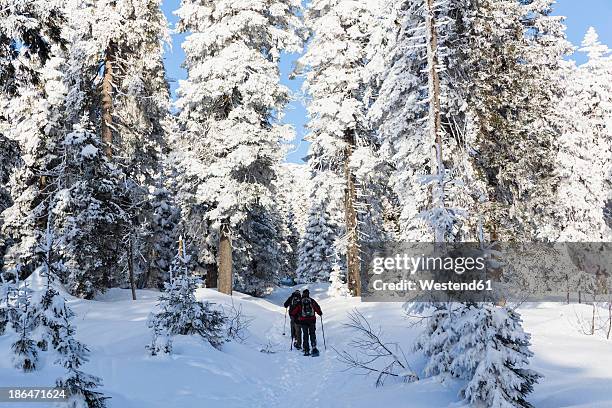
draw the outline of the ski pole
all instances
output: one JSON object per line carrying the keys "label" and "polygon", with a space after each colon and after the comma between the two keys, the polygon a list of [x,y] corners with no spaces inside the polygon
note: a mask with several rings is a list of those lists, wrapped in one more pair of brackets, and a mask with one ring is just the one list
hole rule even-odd
{"label": "ski pole", "polygon": [[286,333],[286,325],[287,311],[287,307],[285,310],[284,322],[283,331],[282,335],[284,336]]}
{"label": "ski pole", "polygon": [[322,315],[320,315],[321,321],[322,335],[323,333],[324,347],[326,351],[326,342],[324,328]]}

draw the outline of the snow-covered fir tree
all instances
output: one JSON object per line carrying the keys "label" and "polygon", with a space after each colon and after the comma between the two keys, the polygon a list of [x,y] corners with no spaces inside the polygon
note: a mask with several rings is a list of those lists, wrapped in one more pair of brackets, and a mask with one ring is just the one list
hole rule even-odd
{"label": "snow-covered fir tree", "polygon": [[310,200],[311,188],[310,171],[308,165],[302,164],[282,163],[281,172],[277,181],[278,185],[277,192],[284,197],[288,207],[285,211],[291,214],[292,219],[291,223],[301,237],[303,235],[308,221],[308,212],[311,204]]}
{"label": "snow-covered fir tree", "polygon": [[145,281],[154,286],[159,288],[163,288],[163,283],[169,280],[168,272],[174,256],[173,248],[180,218],[180,213],[170,190],[166,187],[158,187],[151,194],[152,200],[151,204],[153,217],[152,216],[151,234],[149,238],[151,249],[146,255],[150,263],[150,267],[147,272],[148,276]]}
{"label": "snow-covered fir tree", "polygon": [[307,166],[284,163],[280,166],[277,180],[275,181],[276,201],[278,206],[280,219],[280,233],[282,237],[283,265],[280,276],[285,277],[295,278],[297,269],[299,264],[298,247],[301,237],[304,231],[307,213],[309,187],[307,170]]}
{"label": "snow-covered fir tree", "polygon": [[253,205],[249,214],[241,228],[241,234],[234,240],[233,245],[241,255],[233,261],[233,268],[235,272],[234,283],[241,291],[257,296],[263,296],[271,293],[272,289],[288,271],[291,249],[287,240],[290,236],[290,232],[284,230],[282,215],[278,212],[281,208],[277,206],[281,199],[275,195],[275,201],[268,206]]}
{"label": "snow-covered fir tree", "polygon": [[[81,366],[88,361],[89,348],[75,338],[76,329],[72,321],[75,315],[66,302],[65,298],[49,283],[41,299],[41,324],[44,328],[50,344],[58,355],[55,363],[63,367],[67,372],[56,380],[56,386],[67,390],[67,406],[74,408],[102,408],[106,406],[103,394],[95,390],[102,385],[102,379],[82,371]],[[53,280],[53,271],[47,277],[49,282]]]}
{"label": "snow-covered fir tree", "polygon": [[17,287],[17,291],[13,300],[16,306],[13,310],[14,314],[11,318],[12,325],[19,338],[11,346],[13,354],[13,365],[18,369],[28,372],[36,370],[38,366],[39,358],[39,351],[34,338],[34,331],[37,327],[39,322],[39,311],[36,303],[32,301],[32,296],[33,292],[26,283]]}
{"label": "snow-covered fir tree", "polygon": [[[328,282],[335,260],[335,254],[341,253],[345,254],[346,243],[341,242],[342,230],[341,226],[343,222],[342,199],[338,191],[338,184],[343,185],[342,180],[330,172],[326,172],[324,177],[316,178],[313,182],[313,189],[310,194],[310,207],[306,226],[298,246],[298,258],[297,281],[302,282]],[[344,267],[343,256],[338,260]],[[331,180],[336,180],[336,183],[328,184]]]}
{"label": "snow-covered fir tree", "polygon": [[610,228],[607,224],[604,212],[611,188],[609,175],[612,170],[612,159],[610,153],[612,146],[612,129],[610,121],[612,114],[612,86],[606,78],[612,76],[612,53],[606,45],[600,43],[596,31],[590,27],[584,38],[580,51],[587,53],[589,61],[578,67],[570,63],[564,81],[566,91],[561,108],[563,134],[560,140],[560,149],[557,159],[557,163],[560,179],[560,185],[557,193],[559,224],[559,241],[576,242],[596,242],[610,238]]}
{"label": "snow-covered fir tree", "polygon": [[[64,60],[57,56],[50,56],[45,65],[39,69],[39,85],[23,84],[18,87],[19,94],[11,99],[6,112],[13,122],[7,136],[19,143],[22,163],[11,177],[11,194],[13,198],[12,205],[2,213],[3,223],[3,234],[13,242],[5,257],[5,267],[29,266],[21,268],[25,276],[31,273],[31,260],[36,250],[37,243],[46,230],[49,196],[55,189],[53,174],[60,160],[58,155],[60,139],[64,128],[62,110],[66,89],[63,83],[62,67]],[[61,53],[61,49],[53,48],[54,53]]]}
{"label": "snow-covered fir tree", "polygon": [[556,110],[562,95],[560,87],[560,60],[571,49],[565,39],[563,18],[551,15],[551,0],[522,2],[508,1],[480,1],[475,10],[472,33],[468,40],[466,64],[467,85],[471,85],[467,104],[473,120],[471,127],[476,134],[473,146],[477,174],[485,186],[485,198],[476,210],[485,216],[484,229],[490,240],[532,239],[547,240],[554,236],[555,217],[551,216],[554,206],[558,177],[555,171],[555,155],[560,134],[559,125],[561,121]]}
{"label": "snow-covered fir tree", "polygon": [[[272,185],[282,154],[279,143],[293,132],[290,127],[279,124],[279,116],[290,97],[289,90],[280,84],[278,61],[281,52],[295,52],[301,49],[300,22],[301,1],[295,0],[249,2],[184,0],[177,12],[180,19],[179,30],[190,33],[183,45],[186,55],[185,65],[189,77],[180,84],[178,105],[181,131],[176,148],[182,151],[182,159],[178,167],[178,184],[182,190],[179,196],[184,216],[197,218],[186,220],[185,224],[203,226],[204,234],[189,234],[204,241],[199,246],[211,248],[205,250],[208,258],[219,259],[219,290],[230,294],[233,284],[232,259],[239,265],[258,261],[254,245],[244,228],[253,211],[273,212],[275,207]],[[268,269],[265,276],[242,277],[242,282],[255,282],[262,279],[257,292],[265,292],[276,271]],[[232,241],[242,246],[243,250],[232,250]],[[279,238],[269,234],[266,239],[274,242]],[[265,229],[274,230],[273,225],[266,225]],[[269,217],[263,217],[259,221],[268,222]],[[236,273],[243,274],[253,272],[243,270]],[[253,291],[239,285],[238,289]],[[252,258],[245,261],[239,257]]]}
{"label": "snow-covered fir tree", "polygon": [[437,376],[443,380],[447,378],[459,378],[467,381],[461,392],[461,396],[474,406],[501,407],[531,407],[526,398],[533,390],[533,386],[541,376],[528,368],[529,360],[534,354],[529,350],[530,342],[530,335],[524,332],[519,314],[512,309],[496,306],[490,303],[468,304],[455,303],[436,308],[427,320],[427,328],[416,341],[415,346],[429,357],[425,370],[426,375]]}
{"label": "snow-covered fir tree", "polygon": [[428,358],[424,371],[425,375],[430,376],[441,376],[442,380],[449,376],[450,372],[450,368],[453,360],[453,348],[458,339],[458,334],[453,329],[453,321],[455,320],[456,308],[451,304],[438,304],[433,306],[433,310],[425,322],[425,327],[423,331],[415,341],[415,349],[424,353]]}
{"label": "snow-covered fir tree", "polygon": [[[464,95],[456,88],[462,83],[461,58],[460,53],[469,25],[469,7],[461,2],[389,1],[387,7],[389,11],[380,23],[388,28],[382,31],[382,45],[376,50],[369,66],[369,71],[377,83],[377,93],[368,115],[376,128],[381,142],[381,151],[394,165],[390,177],[390,184],[394,191],[399,205],[399,235],[402,239],[424,241],[433,240],[435,233],[428,224],[444,217],[454,220],[452,229],[444,232],[448,239],[457,239],[468,233],[459,221],[457,208],[469,208],[474,188],[468,183],[472,178],[467,162],[468,152],[465,130],[466,117],[458,107],[464,103]],[[436,67],[431,68],[430,55]],[[433,23],[435,30],[430,30]]]}
{"label": "snow-covered fir tree", "polygon": [[54,232],[52,226],[53,213],[49,213],[48,217],[47,228],[44,235],[39,243],[37,251],[38,273],[46,281],[45,289],[39,293],[39,338],[38,347],[45,351],[53,349],[58,355],[54,363],[66,368],[66,373],[56,380],[56,386],[66,389],[68,393],[67,406],[75,408],[102,408],[106,407],[104,394],[94,390],[102,385],[101,379],[85,372],[80,369],[83,363],[88,362],[89,348],[75,338],[76,329],[72,321],[76,315],[67,304],[65,297],[55,288],[59,283],[58,275],[63,269],[63,265],[58,256]]}
{"label": "snow-covered fir tree", "polygon": [[367,191],[361,187],[367,180],[358,180],[355,169],[359,167],[376,167],[376,160],[373,151],[374,146],[366,119],[367,104],[365,98],[367,76],[365,70],[368,54],[368,41],[379,12],[380,1],[317,0],[311,3],[305,15],[306,24],[311,33],[308,49],[299,62],[305,76],[304,89],[312,99],[307,107],[310,117],[308,139],[311,143],[308,159],[313,173],[331,172],[343,178],[345,230],[347,247],[347,266],[349,286],[353,295],[360,296],[361,290],[359,243],[363,233],[358,223],[358,213],[364,211],[363,204],[358,198]]}
{"label": "snow-covered fir tree", "polygon": [[13,140],[9,139],[0,131],[0,163],[0,272],[4,267],[4,258],[8,248],[11,244],[11,240],[2,227],[3,223],[3,218],[2,214],[5,209],[10,207],[13,203],[11,195],[10,178],[15,172],[19,162],[20,157],[17,143]]}
{"label": "snow-covered fir tree", "polygon": [[[112,137],[113,162],[121,166],[127,181],[127,204],[125,208],[130,221],[123,233],[123,251],[120,266],[124,272],[122,278],[125,283],[140,287],[157,284],[152,276],[163,271],[155,268],[156,253],[167,259],[173,257],[167,246],[162,254],[153,237],[163,240],[172,238],[159,236],[166,230],[157,228],[153,193],[166,187],[162,183],[165,178],[161,177],[167,145],[167,134],[171,129],[168,115],[169,103],[169,91],[163,64],[163,45],[169,41],[167,22],[160,8],[161,4],[158,0],[125,0],[109,3],[104,7],[96,7],[95,12],[101,15],[97,18],[110,21],[97,22],[93,28],[94,32],[101,31],[96,36],[104,58],[104,75],[102,79],[102,95],[108,106],[102,105],[103,120],[108,121]],[[113,85],[109,93],[104,91],[107,81]],[[168,199],[166,205],[173,204]]]}
{"label": "snow-covered fir tree", "polygon": [[166,283],[155,310],[149,317],[148,326],[153,332],[151,344],[147,346],[148,351],[153,355],[172,352],[172,340],[175,335],[198,335],[211,344],[214,348],[220,348],[225,340],[223,330],[226,318],[219,310],[215,310],[212,304],[206,301],[198,301],[195,296],[195,291],[201,283],[200,279],[192,274],[189,268],[189,256],[185,255],[182,237],[179,241],[179,249],[170,267],[169,276],[170,280]]}
{"label": "snow-covered fir tree", "polygon": [[343,270],[341,261],[339,256],[336,254],[329,278],[330,285],[327,292],[329,296],[336,297],[345,297],[350,295],[346,281],[346,272]]}
{"label": "snow-covered fir tree", "polygon": [[[562,26],[557,18],[549,18],[544,3],[484,2],[476,4],[425,1],[402,3],[397,14],[401,17],[397,40],[390,42],[394,53],[390,58],[373,117],[379,124],[381,133],[389,138],[389,151],[408,160],[422,160],[417,164],[400,167],[396,177],[418,193],[407,197],[399,190],[400,204],[408,203],[408,211],[403,209],[401,221],[409,235],[418,239],[422,226],[409,221],[420,218],[426,220],[431,232],[429,236],[436,242],[456,241],[479,236],[485,241],[501,239],[502,224],[495,218],[512,206],[518,209],[514,219],[503,218],[504,223],[512,224],[510,231],[534,238],[534,225],[542,225],[552,207],[539,208],[541,198],[555,189],[545,184],[554,155],[553,144],[556,130],[554,121],[539,116],[554,112],[549,100],[555,93],[554,86],[541,90],[534,81],[535,97],[547,100],[533,110],[524,99],[513,101],[515,120],[510,120],[504,102],[494,98],[501,90],[491,90],[490,83],[497,83],[513,94],[513,82],[523,77],[528,85],[536,74],[540,81],[556,77],[563,48]],[[457,376],[452,367],[463,351],[458,349],[461,339],[485,332],[502,338],[505,329],[488,319],[478,319],[474,326],[456,327],[456,320],[470,306],[450,303],[433,305],[434,312],[416,346],[429,357],[425,372],[430,375]],[[472,403],[499,406],[521,406],[537,377],[526,374],[521,380],[506,381],[514,371],[510,366],[508,372],[499,371],[501,380],[481,382],[480,372],[471,371],[463,378],[480,385],[479,393],[465,393]],[[499,177],[501,173],[487,158],[495,160],[514,155],[519,150],[524,161],[511,163],[529,179],[538,173],[537,181],[520,181],[521,188],[533,188],[531,197],[491,194],[491,187],[500,188],[499,182],[491,183],[491,177]],[[486,226],[487,236],[477,234],[476,221],[485,207],[493,210]],[[503,47],[482,36],[483,25],[488,27],[504,38]],[[491,69],[488,65],[501,63],[500,53],[516,71],[506,78],[507,70]],[[538,155],[531,156],[534,139],[547,155],[545,161]],[[504,307],[484,305],[482,310],[494,310],[496,316],[511,312]],[[474,89],[491,94],[491,100],[474,98]],[[517,367],[519,371],[525,367],[531,354],[526,352]],[[533,65],[525,72],[518,61],[522,58]],[[535,117],[546,123],[534,130],[531,126]],[[518,318],[512,325],[513,332],[522,333]],[[398,106],[407,110],[400,115],[392,109]],[[559,39],[553,47],[545,39]],[[490,141],[496,148],[483,145],[484,140]],[[413,173],[401,174],[408,167]],[[417,148],[422,154],[411,156]],[[460,211],[453,207],[462,207],[469,211]],[[505,31],[498,27],[515,27]]]}
{"label": "snow-covered fir tree", "polygon": [[521,408],[533,407],[526,399],[541,376],[533,370],[527,368],[533,354],[529,349],[531,336],[523,331],[520,315],[511,309],[497,307],[490,304],[484,303],[476,305],[469,305],[459,312],[459,316],[454,320],[452,331],[456,334],[457,338],[452,350],[453,356],[450,372],[455,376],[469,381],[460,393],[474,406]]}
{"label": "snow-covered fir tree", "polygon": [[64,151],[65,162],[59,176],[63,186],[57,193],[57,199],[53,210],[55,214],[53,227],[57,236],[59,251],[66,269],[64,278],[71,293],[86,298],[92,298],[99,292],[116,285],[122,232],[129,221],[127,215],[122,206],[125,201],[125,191],[122,182],[123,174],[108,159],[104,153],[100,138],[92,129],[92,124],[83,117],[83,122],[75,124],[72,131],[66,135],[62,143]]}
{"label": "snow-covered fir tree", "polygon": [[102,385],[101,379],[81,370],[81,366],[88,361],[90,350],[75,338],[75,328],[72,321],[74,314],[66,304],[64,298],[52,289],[45,294],[49,304],[46,316],[47,322],[54,331],[53,345],[59,356],[55,363],[66,369],[66,373],[56,380],[56,386],[67,390],[68,395],[66,406],[72,408],[106,408],[105,395],[95,389]]}
{"label": "snow-covered fir tree", "polygon": [[61,35],[62,27],[65,23],[64,2],[60,1],[49,2],[42,0],[37,0],[20,3],[16,3],[10,0],[1,0],[0,5],[0,82],[2,86],[0,93],[0,129],[7,121],[11,123],[5,109],[8,97],[13,97],[20,94],[20,88],[26,84],[39,84],[40,67],[44,65],[51,56],[53,46],[60,44],[62,40]]}
{"label": "snow-covered fir tree", "polygon": [[[41,161],[35,165],[31,162],[41,158],[45,153],[39,142],[44,133],[55,131],[56,126],[52,106],[56,104],[53,86],[46,87],[47,80],[56,63],[51,61],[57,55],[63,44],[62,28],[66,21],[62,2],[35,1],[20,3],[2,0],[0,4],[0,82],[2,86],[0,90],[0,141],[3,161],[1,173],[13,167],[21,153],[25,157],[23,165],[31,171],[20,169],[12,176],[13,180],[8,188],[6,183],[8,174],[1,174],[0,189],[0,212],[9,208],[9,213],[0,214],[0,220],[9,219],[9,224],[15,222],[12,218],[22,212],[36,212],[36,208],[41,200],[40,189],[32,185],[40,180],[35,171],[43,172],[43,168],[33,171],[33,167],[42,166]],[[15,228],[15,224],[4,227],[0,221],[0,256],[3,256],[8,246],[18,246],[7,257],[6,267],[15,269],[21,256],[29,257],[33,248],[32,214],[30,220],[23,225],[23,233]],[[7,201],[6,191],[10,189],[13,200]],[[20,210],[13,208],[18,199]],[[10,159],[4,155],[13,154]],[[31,271],[24,270],[25,275]]]}

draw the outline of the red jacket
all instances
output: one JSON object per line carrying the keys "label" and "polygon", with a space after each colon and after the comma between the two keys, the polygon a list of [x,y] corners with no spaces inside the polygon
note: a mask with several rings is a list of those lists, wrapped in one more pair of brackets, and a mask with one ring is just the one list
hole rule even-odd
{"label": "red jacket", "polygon": [[[308,317],[306,316],[302,316],[302,303],[301,303],[296,306],[295,312],[295,316],[297,317],[298,322],[303,323],[312,323],[316,322],[316,316],[312,316]],[[311,300],[313,309],[316,314],[321,315],[322,315],[322,312],[320,307],[317,302],[313,299],[309,298]],[[304,299],[303,297],[302,302]]]}

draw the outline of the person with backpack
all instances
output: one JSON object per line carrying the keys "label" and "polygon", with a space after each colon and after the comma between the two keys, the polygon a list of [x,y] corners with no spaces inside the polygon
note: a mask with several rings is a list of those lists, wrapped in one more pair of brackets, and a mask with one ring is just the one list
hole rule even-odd
{"label": "person with backpack", "polygon": [[289,308],[289,312],[290,320],[292,341],[294,341],[293,345],[297,350],[301,349],[302,338],[301,335],[301,327],[298,323],[297,318],[297,309],[301,301],[301,294],[299,290],[295,290],[289,298],[285,301],[284,306],[286,309]]}
{"label": "person with backpack", "polygon": [[316,346],[316,317],[315,313],[322,317],[322,310],[316,301],[309,296],[309,290],[305,289],[302,293],[301,301],[296,310],[298,323],[300,324],[303,337],[302,343],[304,351],[304,356],[310,355],[310,346],[312,346],[312,355],[316,356],[320,354]]}

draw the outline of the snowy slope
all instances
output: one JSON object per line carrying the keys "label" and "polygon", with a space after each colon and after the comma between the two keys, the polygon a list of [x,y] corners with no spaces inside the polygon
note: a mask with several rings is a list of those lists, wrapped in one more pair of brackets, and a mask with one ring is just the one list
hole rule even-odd
{"label": "snowy slope", "polygon": [[[317,331],[321,352],[320,358],[305,357],[290,349],[289,327],[283,337],[283,301],[294,288],[281,288],[264,300],[237,293],[232,297],[235,305],[241,304],[246,314],[254,318],[245,344],[229,343],[219,352],[196,338],[182,338],[175,341],[175,354],[170,357],[149,357],[144,348],[151,337],[145,321],[159,293],[152,291],[138,291],[138,302],[131,301],[129,291],[114,289],[94,302],[71,298],[70,304],[77,313],[78,337],[92,348],[92,360],[84,369],[104,379],[103,392],[112,398],[108,404],[111,408],[280,407],[365,407],[457,408],[463,406],[457,397],[460,382],[441,383],[433,379],[425,379],[413,384],[389,383],[381,388],[374,388],[374,378],[346,372],[331,347],[342,350],[350,339],[350,331],[343,327],[348,312],[357,307],[375,325],[382,325],[386,340],[399,342],[406,352],[410,351],[413,338],[420,329],[404,316],[398,303],[360,303],[354,299],[327,298],[325,285],[310,285],[312,295],[319,301],[324,313],[328,349],[324,352],[320,324]],[[533,334],[534,368],[545,376],[530,399],[537,408],[585,408],[612,407],[612,342],[578,333],[574,323],[576,312],[589,314],[587,306],[545,304],[521,308],[526,329]],[[42,386],[51,385],[60,372],[53,365],[49,355],[43,369],[33,374],[21,374],[11,367],[8,352],[12,338],[4,335],[0,340],[0,385]],[[200,289],[197,297],[227,306],[232,299],[213,290]],[[409,354],[408,358],[415,369],[420,369],[424,361],[418,356]],[[0,403],[0,407],[14,407],[18,405]],[[273,350],[271,354],[259,351],[266,348]]]}

